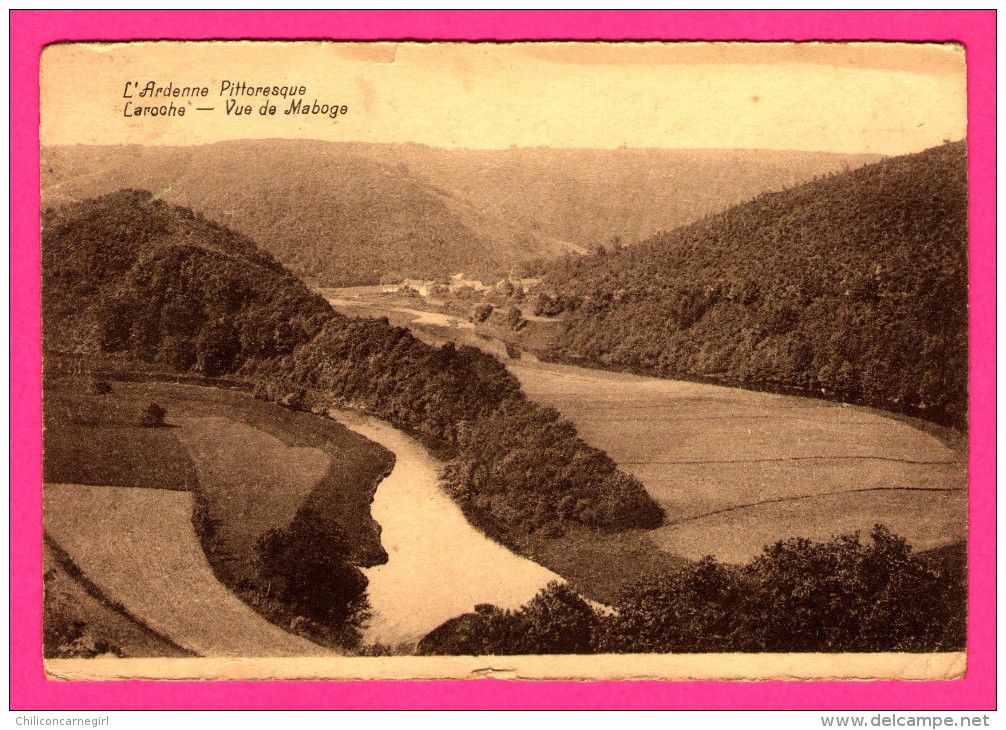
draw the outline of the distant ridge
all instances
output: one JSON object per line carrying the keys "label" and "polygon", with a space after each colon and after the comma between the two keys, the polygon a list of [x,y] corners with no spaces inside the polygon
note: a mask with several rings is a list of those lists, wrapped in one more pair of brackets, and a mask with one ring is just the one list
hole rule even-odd
{"label": "distant ridge", "polygon": [[762,194],[877,160],[879,156],[760,150],[682,150],[513,148],[505,150],[447,150],[412,144],[337,143],[307,140],[247,140],[186,147],[65,145],[41,150],[42,200],[46,206],[87,199],[125,188],[148,189],[167,202],[183,205],[254,239],[296,273],[326,286],[376,283],[382,279],[439,278],[461,271],[478,278],[496,278],[519,266],[615,243],[631,244]]}

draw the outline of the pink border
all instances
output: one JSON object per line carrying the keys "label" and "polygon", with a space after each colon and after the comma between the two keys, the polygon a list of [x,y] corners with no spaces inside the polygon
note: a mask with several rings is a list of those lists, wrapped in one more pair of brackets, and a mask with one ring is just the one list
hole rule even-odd
{"label": "pink border", "polygon": [[[10,11],[11,213],[11,344],[10,707],[15,710],[122,709],[578,708],[637,709],[965,710],[995,709],[995,11],[353,11],[349,12],[201,11]],[[526,683],[483,680],[432,682],[159,683],[155,682],[61,683],[44,680],[41,661],[41,465],[39,278],[38,57],[43,44],[63,40],[117,40],[163,38],[320,38],[342,39],[572,39],[931,40],[963,42],[968,52],[971,261],[971,387],[970,622],[967,678],[950,682],[804,683],[659,683]]]}

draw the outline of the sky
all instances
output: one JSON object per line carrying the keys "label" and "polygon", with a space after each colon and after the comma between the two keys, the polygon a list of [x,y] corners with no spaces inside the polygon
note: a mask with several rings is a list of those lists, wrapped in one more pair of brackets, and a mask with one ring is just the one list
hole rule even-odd
{"label": "sky", "polygon": [[[59,44],[44,49],[41,61],[41,144],[199,144],[242,138],[309,138],[335,141],[414,142],[438,147],[501,148],[512,146],[802,149],[849,153],[905,154],[966,136],[966,80],[964,51],[953,45],[886,43],[576,43],[468,44],[281,42],[147,42],[127,44]],[[259,114],[264,97],[235,97],[232,104],[252,106],[250,115],[229,115],[220,88],[224,80],[254,86],[305,86],[304,103],[346,107],[346,114],[284,114],[292,100],[273,98],[276,114]],[[144,86],[151,80],[157,86],[208,87],[206,98],[143,99],[126,82]],[[126,116],[138,107],[173,103],[186,106],[185,116]]]}

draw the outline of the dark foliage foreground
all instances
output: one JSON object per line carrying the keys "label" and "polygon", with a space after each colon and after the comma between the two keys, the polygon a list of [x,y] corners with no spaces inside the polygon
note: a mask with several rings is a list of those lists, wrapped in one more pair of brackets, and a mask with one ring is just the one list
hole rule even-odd
{"label": "dark foliage foreground", "polygon": [[367,616],[366,590],[368,580],[361,570],[349,561],[354,549],[338,522],[315,513],[300,511],[288,527],[272,529],[260,538],[258,548],[261,577],[269,582],[278,599],[288,604],[300,615],[324,625],[337,626],[349,623],[356,625]]}
{"label": "dark foliage foreground", "polygon": [[567,585],[552,583],[521,609],[507,612],[486,604],[437,628],[420,643],[421,654],[491,654],[747,652],[925,652],[963,650],[966,638],[966,589],[963,576],[936,570],[911,551],[906,542],[879,524],[865,543],[856,532],[823,543],[796,538],[776,543],[743,567],[724,565],[709,557],[670,573],[644,579],[626,589],[611,613],[593,609]]}

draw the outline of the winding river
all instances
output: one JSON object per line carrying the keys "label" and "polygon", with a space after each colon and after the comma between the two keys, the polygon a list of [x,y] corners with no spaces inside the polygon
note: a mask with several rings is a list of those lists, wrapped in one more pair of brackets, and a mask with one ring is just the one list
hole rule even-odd
{"label": "winding river", "polygon": [[411,645],[449,618],[472,611],[476,604],[490,603],[502,608],[516,608],[527,601],[552,580],[562,581],[558,575],[492,541],[468,523],[460,509],[439,485],[438,474],[442,466],[418,441],[382,421],[350,411],[332,409],[329,416],[367,438],[384,446],[397,456],[392,473],[378,485],[372,506],[372,516],[382,527],[381,541],[389,556],[387,564],[366,569],[372,617],[364,632],[364,643],[380,643],[392,646]]}

